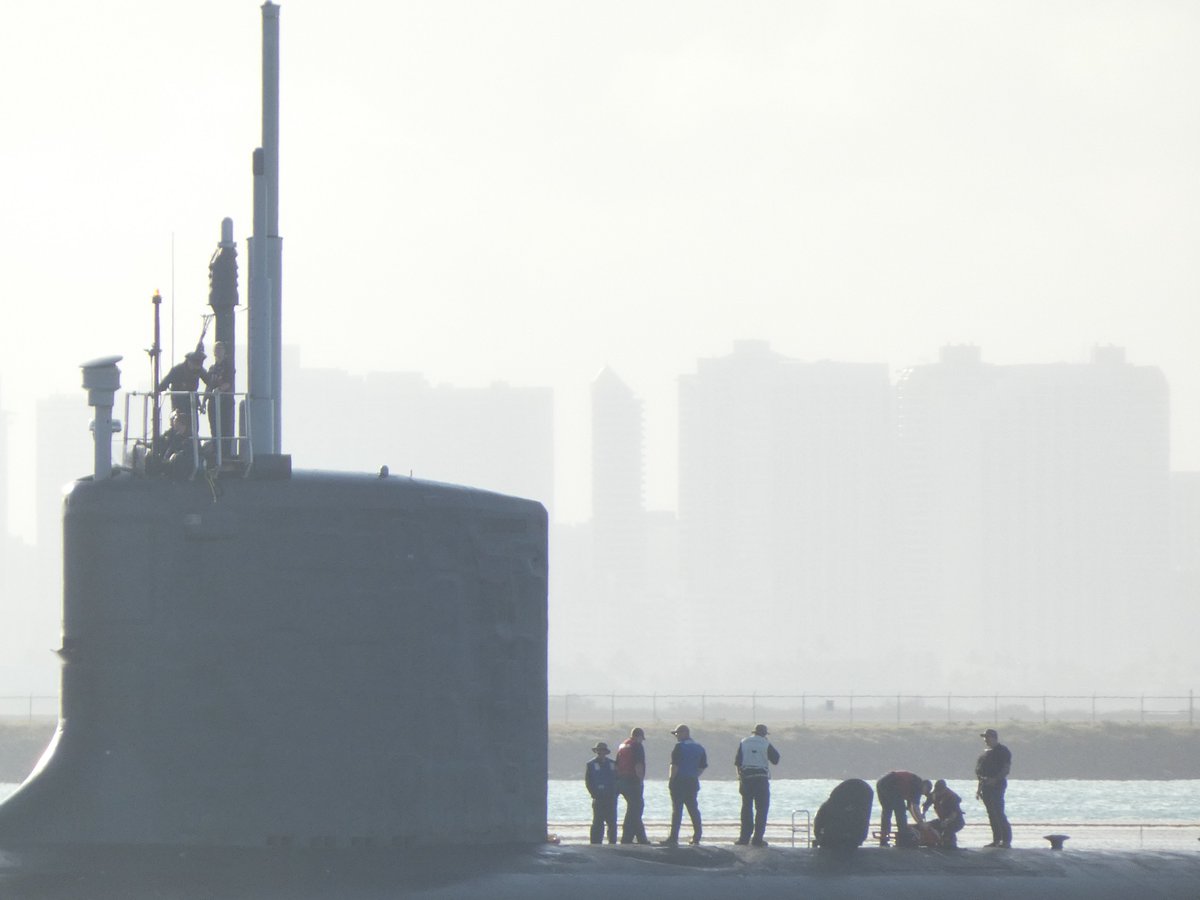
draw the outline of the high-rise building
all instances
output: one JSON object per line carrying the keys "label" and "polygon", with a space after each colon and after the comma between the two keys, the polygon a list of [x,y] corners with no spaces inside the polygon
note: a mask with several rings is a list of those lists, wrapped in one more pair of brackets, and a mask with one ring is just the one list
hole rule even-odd
{"label": "high-rise building", "polygon": [[287,440],[298,465],[354,471],[376,471],[386,464],[392,474],[466,485],[537,500],[552,511],[554,480],[553,394],[548,387],[515,387],[499,382],[486,387],[431,386],[419,373],[403,372],[370,373],[363,377],[333,370],[304,369],[295,355],[289,353],[284,380],[289,386]]}
{"label": "high-rise building", "polygon": [[[980,638],[971,649],[979,665],[1031,683],[1046,677],[1086,680],[1093,662],[1111,676],[1136,663],[1129,636],[1165,602],[1167,561],[1168,398],[1165,380],[1157,368],[1130,365],[1119,348],[1098,347],[1089,363],[999,366],[983,365],[976,347],[944,349],[939,363],[907,370],[897,385],[900,580],[906,604],[933,621],[958,623]],[[1063,659],[1081,660],[1072,670]]]}
{"label": "high-rise building", "polygon": [[[8,517],[9,513],[8,498],[8,470],[11,453],[9,442],[8,421],[8,413],[0,406],[0,549],[5,545],[2,539],[8,535]],[[0,567],[4,561],[2,548],[0,551]],[[0,400],[4,397],[0,393]]]}
{"label": "high-rise building", "polygon": [[[1173,572],[1200,584],[1200,471],[1172,472],[1170,482],[1171,528],[1171,543],[1170,565]],[[1200,591],[1192,599],[1200,602]]]}
{"label": "high-rise building", "polygon": [[1174,638],[1175,647],[1186,646],[1189,659],[1194,657],[1194,636],[1200,626],[1200,471],[1172,472],[1170,486],[1171,524],[1170,559],[1172,608],[1165,620],[1172,626],[1162,629],[1162,633]]}
{"label": "high-rise building", "polygon": [[895,484],[896,510],[894,588],[899,605],[923,621],[959,623],[967,633],[977,627],[983,576],[983,477],[985,452],[983,420],[996,380],[996,367],[982,363],[978,346],[943,347],[938,364],[916,366],[900,372],[896,385],[896,443]]}
{"label": "high-rise building", "polygon": [[60,569],[62,541],[62,506],[65,487],[93,470],[93,442],[89,432],[92,411],[83,392],[75,394],[59,395],[39,400],[36,405],[36,431],[35,497],[36,531],[39,554],[52,561],[56,572]]}
{"label": "high-rise building", "polygon": [[[63,515],[64,489],[76,480],[89,474],[94,467],[94,444],[88,428],[93,415],[83,391],[74,394],[60,395],[38,400],[35,409],[35,458],[33,478],[36,545],[31,559],[31,577],[26,581],[27,589],[17,598],[22,611],[21,619],[27,635],[24,646],[29,655],[27,667],[36,685],[55,684],[59,669],[59,661],[52,652],[60,644],[63,585]],[[119,459],[118,443],[120,435],[114,437],[114,456]]]}
{"label": "high-rise building", "polygon": [[764,341],[741,341],[727,357],[699,360],[696,373],[681,377],[679,512],[686,601],[697,613],[697,626],[718,634],[736,616],[752,615],[773,623],[764,636],[780,651],[841,663],[850,671],[868,650],[861,642],[846,641],[845,630],[888,606],[889,470],[891,451],[891,389],[886,365],[796,361],[774,353]]}
{"label": "high-rise building", "polygon": [[594,588],[599,597],[619,602],[632,599],[644,589],[646,582],[646,519],[644,503],[643,404],[611,368],[605,367],[591,384],[592,424],[592,519]]}

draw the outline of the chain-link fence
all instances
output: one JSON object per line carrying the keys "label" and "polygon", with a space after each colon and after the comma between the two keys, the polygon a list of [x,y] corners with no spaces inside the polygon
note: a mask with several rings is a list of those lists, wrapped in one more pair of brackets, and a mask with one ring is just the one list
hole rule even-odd
{"label": "chain-link fence", "polygon": [[[986,722],[1133,722],[1196,726],[1194,691],[1176,695],[1057,695],[945,694],[941,695],[833,693],[765,694],[550,694],[547,717],[551,723],[598,724],[636,721],[653,723],[687,721],[746,723],[762,720],[810,725],[892,724]],[[58,695],[0,695],[0,719],[30,721],[58,716]]]}
{"label": "chain-link fence", "polygon": [[1194,691],[1179,695],[1020,695],[944,694],[940,695],[882,694],[553,694],[549,696],[549,722],[555,723],[595,724],[625,722],[724,721],[740,723],[767,720],[808,725],[824,725],[988,722],[1133,722],[1195,726]]}

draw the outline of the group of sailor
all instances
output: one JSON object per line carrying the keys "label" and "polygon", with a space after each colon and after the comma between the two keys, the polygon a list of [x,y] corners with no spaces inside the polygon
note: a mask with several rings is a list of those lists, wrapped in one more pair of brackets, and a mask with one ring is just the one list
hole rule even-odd
{"label": "group of sailor", "polygon": [[[197,431],[196,413],[207,411],[212,439],[232,438],[234,369],[224,341],[214,343],[214,363],[206,370],[204,364],[206,356],[202,343],[185,355],[184,360],[171,368],[155,387],[156,394],[169,392],[172,412],[168,429],[161,436],[153,449],[155,458],[169,471],[174,462],[191,455],[190,445]],[[200,393],[201,382],[206,388]]]}
{"label": "group of sailor", "polygon": [[[882,847],[891,845],[893,817],[897,827],[897,845],[957,846],[956,834],[966,825],[959,796],[941,779],[934,783],[908,771],[895,770],[879,778],[874,792],[882,810],[877,836]],[[616,843],[618,797],[626,800],[626,812],[621,831],[621,843],[649,843],[642,819],[645,772],[644,730],[638,726],[618,748],[615,761],[609,759],[610,747],[601,740],[591,749],[596,756],[586,764],[585,785],[592,798],[593,818],[590,833],[591,843]],[[742,800],[739,845],[766,846],[764,835],[770,800],[770,767],[779,763],[780,755],[768,739],[768,727],[759,723],[748,737],[741,739],[734,761]],[[683,809],[687,809],[693,828],[691,844],[701,843],[702,822],[697,800],[700,775],[708,766],[705,749],[691,738],[689,726],[681,724],[671,731],[677,741],[672,750],[668,784],[672,806],[671,831],[663,845],[678,846]],[[997,730],[990,728],[981,734],[987,747],[976,763],[977,796],[985,804],[993,837],[988,847],[1011,848],[1012,831],[1003,808],[1012,753],[998,739]],[[861,842],[870,813],[870,787],[856,778],[864,798]],[[927,822],[924,815],[932,806],[936,816]],[[910,813],[916,824],[911,829],[906,822]]]}

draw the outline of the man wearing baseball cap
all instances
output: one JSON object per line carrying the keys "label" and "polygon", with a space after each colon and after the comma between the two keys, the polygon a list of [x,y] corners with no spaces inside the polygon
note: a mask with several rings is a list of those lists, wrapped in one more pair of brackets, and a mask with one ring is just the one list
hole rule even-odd
{"label": "man wearing baseball cap", "polygon": [[702,746],[691,739],[689,726],[680,723],[671,733],[676,737],[676,744],[672,751],[669,772],[669,788],[672,804],[671,834],[663,843],[669,846],[678,846],[683,808],[687,808],[693,829],[691,844],[697,845],[701,842],[702,822],[697,798],[700,787],[698,778],[707,766],[706,752]]}
{"label": "man wearing baseball cap", "polygon": [[621,844],[635,843],[649,844],[643,821],[644,801],[645,751],[642,745],[645,738],[644,730],[639,726],[631,730],[630,736],[619,746],[616,756],[616,788],[618,795],[625,799],[626,809],[621,832]]}
{"label": "man wearing baseball cap", "polygon": [[739,779],[739,790],[742,799],[740,837],[735,843],[739,845],[751,844],[761,847],[766,846],[764,835],[770,800],[769,765],[779,764],[780,755],[767,738],[768,730],[766,724],[759,724],[754,727],[752,734],[741,741],[735,756],[735,765]]}
{"label": "man wearing baseball cap", "polygon": [[998,742],[998,734],[995,729],[989,728],[979,735],[984,738],[987,748],[978,758],[975,769],[978,780],[977,798],[983,801],[988,814],[993,840],[985,847],[998,848],[1011,848],[1012,830],[1005,812],[1005,795],[1011,763],[1011,754],[1008,748]]}

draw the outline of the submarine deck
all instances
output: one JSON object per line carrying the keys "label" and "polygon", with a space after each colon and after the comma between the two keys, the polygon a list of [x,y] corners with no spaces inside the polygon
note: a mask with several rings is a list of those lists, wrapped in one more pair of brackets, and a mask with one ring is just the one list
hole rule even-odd
{"label": "submarine deck", "polygon": [[865,847],[845,852],[782,848],[618,846],[547,846],[532,848],[486,848],[466,846],[408,852],[374,849],[316,851],[93,847],[73,850],[0,850],[0,894],[9,900],[96,898],[272,898],[474,898],[610,898],[632,892],[652,898],[760,898],[786,896],[852,898],[884,893],[893,898],[967,897],[1080,898],[1200,898],[1200,853],[1176,852],[1009,850],[902,850]]}

